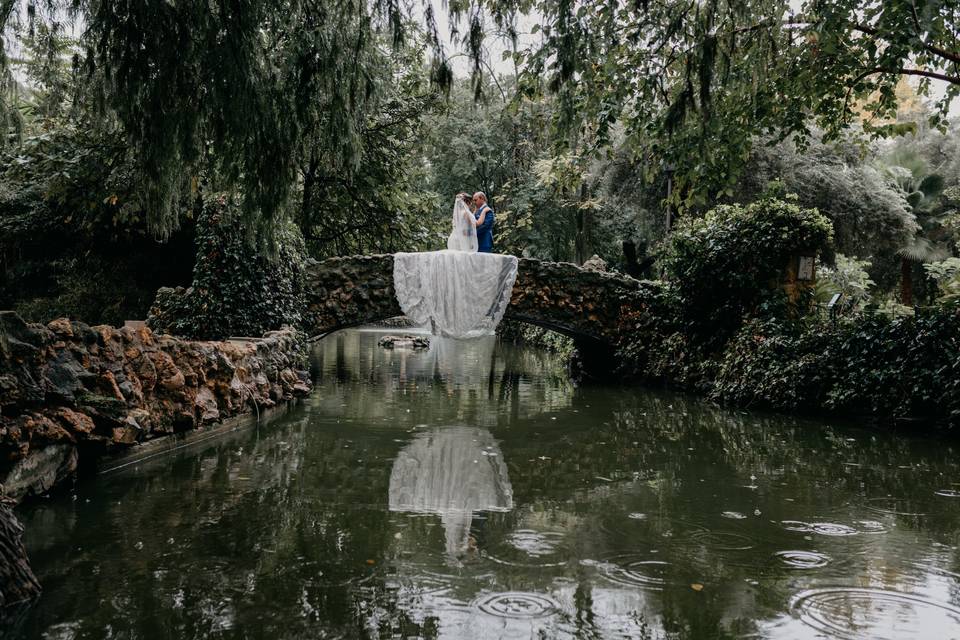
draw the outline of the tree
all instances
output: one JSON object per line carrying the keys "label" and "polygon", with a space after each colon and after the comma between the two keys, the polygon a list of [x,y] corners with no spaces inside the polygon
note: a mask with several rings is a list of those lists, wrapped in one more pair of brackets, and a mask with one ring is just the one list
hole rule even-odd
{"label": "tree", "polygon": [[[717,196],[732,195],[731,186],[739,177],[756,135],[773,134],[773,142],[792,136],[802,141],[810,136],[810,118],[833,140],[857,120],[858,108],[878,118],[896,113],[895,86],[903,75],[921,78],[920,93],[928,96],[932,79],[948,85],[932,119],[937,124],[960,89],[960,58],[956,0],[933,0],[919,4],[889,0],[807,0],[796,13],[780,0],[695,3],[678,0],[602,3],[541,1],[516,5],[542,17],[534,31],[542,34],[541,42],[513,55],[524,68],[521,86],[525,96],[551,91],[559,104],[555,119],[562,145],[593,137],[601,149],[619,123],[651,181],[662,169],[654,159],[675,167],[672,199],[680,208],[701,207]],[[894,124],[869,127],[871,134],[884,135],[904,130],[910,125]]]}
{"label": "tree", "polygon": [[769,146],[761,143],[753,149],[745,166],[746,170],[735,188],[736,201],[746,204],[771,192],[796,194],[800,206],[817,209],[833,223],[836,249],[839,253],[870,259],[878,266],[884,261],[891,261],[897,251],[917,229],[916,219],[902,191],[888,180],[883,171],[875,166],[874,159],[879,150],[874,147],[866,147],[846,139],[828,143],[814,140],[800,148],[789,140]]}
{"label": "tree", "polygon": [[913,273],[915,265],[942,260],[950,256],[941,218],[940,199],[944,189],[944,178],[938,174],[929,172],[925,162],[914,154],[895,153],[886,159],[890,164],[885,168],[890,182],[900,189],[918,222],[916,230],[905,239],[898,252],[901,257],[901,303],[910,307],[914,304],[913,285]]}
{"label": "tree", "polygon": [[[99,106],[101,119],[119,121],[137,164],[139,185],[151,228],[160,236],[168,236],[179,224],[178,198],[204,173],[215,189],[234,188],[244,195],[245,225],[270,236],[271,220],[288,213],[297,181],[299,152],[309,140],[324,139],[332,161],[347,170],[357,169],[361,153],[361,132],[369,106],[379,102],[386,79],[376,70],[384,40],[397,46],[413,29],[405,27],[399,4],[388,2],[339,3],[332,0],[248,0],[232,3],[213,3],[197,0],[172,3],[161,0],[47,0],[41,4],[26,2],[26,16],[17,12],[18,2],[0,4],[0,29],[18,35],[35,27],[38,22],[51,23],[72,14],[80,17],[85,28],[81,42],[84,98]],[[5,58],[0,58],[0,73],[10,70]]]}
{"label": "tree", "polygon": [[313,256],[321,256],[433,248],[449,230],[438,228],[448,223],[447,216],[436,216],[436,196],[430,189],[428,172],[425,167],[425,143],[432,115],[439,107],[440,95],[429,83],[422,60],[422,46],[401,47],[388,56],[384,51],[371,52],[379,61],[370,65],[378,83],[383,85],[381,98],[353,116],[358,119],[358,156],[356,167],[339,162],[335,149],[336,134],[313,136],[305,142],[298,164],[301,179],[300,204],[295,216]]}

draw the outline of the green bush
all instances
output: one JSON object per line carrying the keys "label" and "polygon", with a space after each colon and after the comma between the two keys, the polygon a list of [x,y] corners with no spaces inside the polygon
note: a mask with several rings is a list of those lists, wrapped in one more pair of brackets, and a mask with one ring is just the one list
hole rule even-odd
{"label": "green bush", "polygon": [[954,426],[960,425],[960,312],[954,309],[932,309],[907,317],[892,317],[881,314],[871,314],[836,326],[815,324],[808,326],[774,322],[754,322],[746,325],[726,347],[710,394],[714,399],[739,406],[757,406],[784,410],[829,411],[852,415],[871,415],[881,419],[918,418]]}
{"label": "green bush", "polygon": [[91,324],[119,324],[127,319],[144,319],[157,288],[163,284],[181,284],[189,282],[193,260],[193,232],[188,195],[184,195],[184,226],[161,242],[146,225],[146,214],[134,192],[137,182],[122,134],[66,126],[28,137],[20,144],[0,149],[0,309],[14,309],[33,322],[45,322],[64,315]]}
{"label": "green bush", "polygon": [[817,302],[821,304],[827,304],[832,296],[838,293],[842,294],[839,310],[848,315],[855,315],[871,302],[871,289],[875,286],[875,282],[869,277],[869,271],[872,263],[868,260],[860,260],[837,253],[835,257],[835,263],[832,267],[822,266],[818,269],[815,291]]}
{"label": "green bush", "polygon": [[238,214],[238,205],[223,194],[207,198],[197,220],[196,239],[196,256],[192,285],[186,290],[161,289],[157,294],[147,323],[156,330],[197,339],[220,339],[230,336],[258,336],[281,325],[299,325],[304,304],[304,284],[306,257],[303,237],[293,224],[278,224],[275,233],[275,256],[251,246]]}
{"label": "green bush", "polygon": [[43,265],[57,274],[55,290],[42,295],[33,296],[15,301],[11,306],[19,315],[30,322],[46,323],[55,318],[65,317],[82,320],[92,325],[99,324],[121,325],[124,320],[144,319],[153,295],[138,280],[132,261],[125,262],[108,260],[96,255],[87,255],[61,260],[54,260]]}
{"label": "green bush", "polygon": [[832,333],[820,331],[807,331],[796,323],[757,320],[746,324],[727,345],[721,357],[709,396],[724,403],[744,407],[757,406],[782,410],[793,410],[824,406],[827,393],[836,378],[835,363],[825,360],[824,352],[833,337]]}
{"label": "green bush", "polygon": [[804,209],[790,202],[768,198],[746,206],[721,204],[701,218],[683,219],[668,239],[663,251],[662,264],[679,297],[680,318],[691,337],[701,339],[715,347],[722,345],[740,326],[746,317],[762,315],[766,309],[781,309],[786,300],[779,286],[791,256],[802,251],[819,251],[829,246],[832,240],[831,222],[815,209]]}
{"label": "green bush", "polygon": [[664,285],[656,288],[645,288],[639,293],[640,299],[632,304],[638,311],[623,319],[619,342],[616,346],[616,355],[618,363],[617,375],[649,383],[662,383],[676,388],[702,392],[709,390],[714,364],[711,354],[700,341],[687,332],[681,317],[681,301],[674,286]]}
{"label": "green bush", "polygon": [[960,258],[952,257],[945,260],[924,264],[923,267],[928,277],[936,283],[938,292],[936,303],[944,305],[950,305],[960,303]]}

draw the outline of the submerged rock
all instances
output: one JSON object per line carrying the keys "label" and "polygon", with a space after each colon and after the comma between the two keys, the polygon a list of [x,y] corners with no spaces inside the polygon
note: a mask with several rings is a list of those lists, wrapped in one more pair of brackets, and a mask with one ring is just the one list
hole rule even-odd
{"label": "submerged rock", "polygon": [[385,348],[391,348],[403,347],[417,349],[424,349],[429,348],[430,344],[429,338],[425,336],[404,335],[404,336],[389,335],[383,337],[378,341],[378,345]]}

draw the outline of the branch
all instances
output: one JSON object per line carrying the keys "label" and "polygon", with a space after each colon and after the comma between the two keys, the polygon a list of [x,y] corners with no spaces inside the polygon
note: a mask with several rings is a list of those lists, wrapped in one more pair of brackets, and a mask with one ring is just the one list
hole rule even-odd
{"label": "branch", "polygon": [[905,75],[918,76],[941,80],[953,84],[960,85],[960,76],[952,76],[940,73],[918,69],[910,69],[904,68],[894,69],[874,68],[867,75],[878,73],[883,73]]}
{"label": "branch", "polygon": [[[923,40],[920,31],[920,26],[916,15],[915,6],[913,16],[916,27],[916,33],[917,37],[924,49],[939,56],[956,63],[960,64],[960,53],[948,51],[935,45],[930,44]],[[888,40],[878,29],[861,24],[853,24],[850,28],[854,31]]]}

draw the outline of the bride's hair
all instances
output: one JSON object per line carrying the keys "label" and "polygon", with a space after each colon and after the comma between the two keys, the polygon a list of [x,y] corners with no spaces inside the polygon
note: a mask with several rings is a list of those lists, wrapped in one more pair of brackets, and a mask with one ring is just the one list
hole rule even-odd
{"label": "bride's hair", "polygon": [[467,204],[469,204],[472,202],[472,198],[469,194],[465,192],[460,192],[457,197],[463,201]]}

